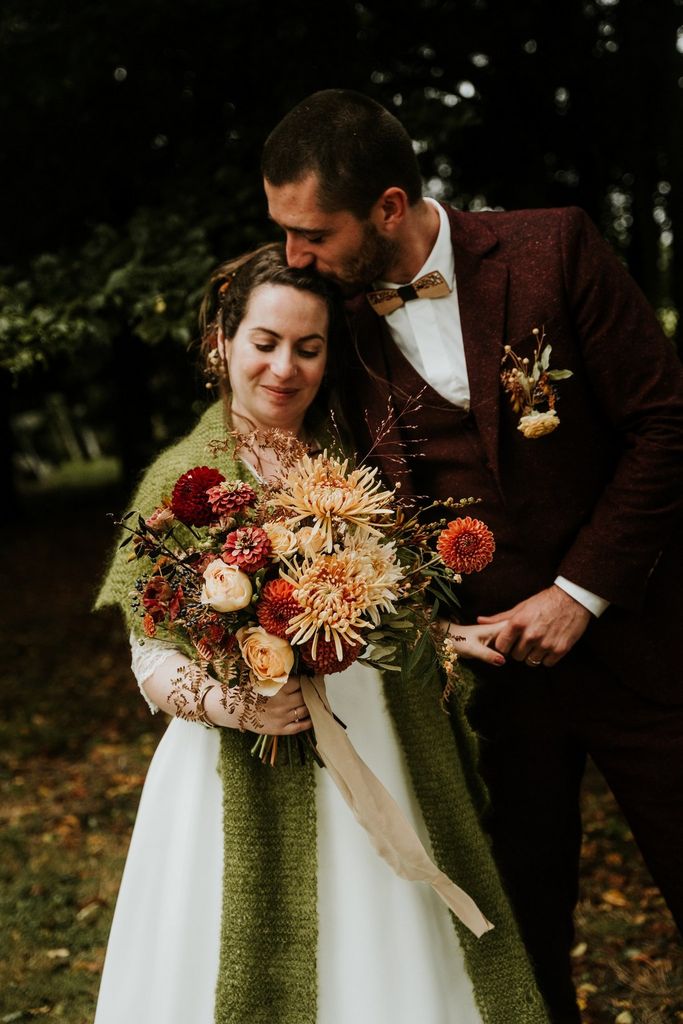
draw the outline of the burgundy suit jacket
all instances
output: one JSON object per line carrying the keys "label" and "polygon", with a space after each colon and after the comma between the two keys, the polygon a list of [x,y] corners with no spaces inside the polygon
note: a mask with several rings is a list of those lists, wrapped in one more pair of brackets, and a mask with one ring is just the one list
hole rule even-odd
{"label": "burgundy suit jacket", "polygon": [[[662,700],[683,702],[677,632],[683,625],[681,596],[683,483],[683,371],[670,342],[662,334],[653,310],[585,214],[574,207],[556,210],[464,213],[449,209],[458,297],[471,395],[471,407],[486,455],[508,510],[521,526],[530,563],[542,567],[546,586],[559,574],[612,602],[580,642],[616,668],[627,683]],[[361,295],[348,304],[354,342],[344,394],[349,397],[346,411],[361,454],[367,449],[390,400],[386,359],[391,358],[391,346],[381,342],[386,326]],[[551,368],[572,370],[573,377],[558,383],[560,427],[543,438],[527,439],[516,429],[518,420],[500,383],[502,349],[509,343],[519,355],[533,355],[535,327],[543,328],[552,347]],[[538,571],[519,581],[519,601],[537,589]],[[395,465],[378,457],[387,478],[395,480]],[[495,561],[486,571],[496,573]]]}

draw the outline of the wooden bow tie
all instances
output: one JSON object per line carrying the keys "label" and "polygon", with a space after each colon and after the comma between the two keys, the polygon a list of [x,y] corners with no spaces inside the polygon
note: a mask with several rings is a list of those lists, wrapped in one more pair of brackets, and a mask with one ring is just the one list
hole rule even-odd
{"label": "wooden bow tie", "polygon": [[367,293],[366,297],[376,313],[381,316],[386,316],[402,306],[408,301],[420,298],[435,298],[444,297],[450,294],[451,290],[444,278],[438,270],[427,274],[413,282],[402,286],[396,289],[384,289]]}

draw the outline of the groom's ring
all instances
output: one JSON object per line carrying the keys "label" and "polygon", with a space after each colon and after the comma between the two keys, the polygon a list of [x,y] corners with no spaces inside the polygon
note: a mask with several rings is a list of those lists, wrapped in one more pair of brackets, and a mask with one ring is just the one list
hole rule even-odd
{"label": "groom's ring", "polygon": [[541,666],[542,662],[541,660],[537,660],[530,658],[532,657],[527,657],[526,662],[528,666],[533,667],[537,667]]}

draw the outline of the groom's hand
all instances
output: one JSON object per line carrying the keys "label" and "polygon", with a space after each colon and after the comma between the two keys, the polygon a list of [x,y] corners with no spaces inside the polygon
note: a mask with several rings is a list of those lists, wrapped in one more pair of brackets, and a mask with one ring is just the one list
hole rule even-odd
{"label": "groom's hand", "polygon": [[503,654],[534,667],[541,665],[552,668],[570,650],[586,629],[592,616],[586,608],[557,586],[553,585],[514,606],[493,616],[480,616],[477,621],[482,624],[491,624],[508,620],[495,641],[495,648]]}

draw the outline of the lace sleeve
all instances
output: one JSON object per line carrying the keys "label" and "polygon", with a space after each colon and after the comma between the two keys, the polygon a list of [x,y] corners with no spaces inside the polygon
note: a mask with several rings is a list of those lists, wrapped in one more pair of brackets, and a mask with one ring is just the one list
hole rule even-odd
{"label": "lace sleeve", "polygon": [[143,644],[131,631],[130,637],[131,653],[131,667],[143,697],[153,714],[159,711],[159,707],[148,697],[143,687],[145,683],[161,664],[177,653],[176,649],[158,640],[146,639]]}

